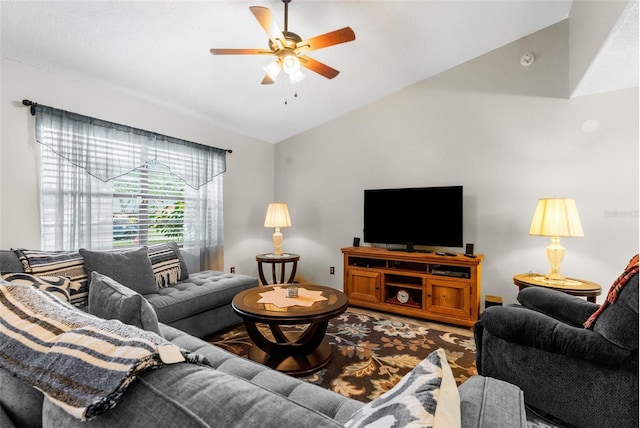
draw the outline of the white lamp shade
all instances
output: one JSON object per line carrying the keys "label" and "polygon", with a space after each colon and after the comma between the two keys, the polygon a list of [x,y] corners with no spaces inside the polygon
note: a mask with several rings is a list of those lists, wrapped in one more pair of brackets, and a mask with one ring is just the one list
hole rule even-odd
{"label": "white lamp shade", "polygon": [[584,233],[574,200],[570,198],[540,198],[531,223],[529,234],[537,236],[560,237],[583,237]]}
{"label": "white lamp shade", "polygon": [[264,227],[288,227],[292,226],[289,214],[287,204],[283,203],[269,203],[264,223]]}

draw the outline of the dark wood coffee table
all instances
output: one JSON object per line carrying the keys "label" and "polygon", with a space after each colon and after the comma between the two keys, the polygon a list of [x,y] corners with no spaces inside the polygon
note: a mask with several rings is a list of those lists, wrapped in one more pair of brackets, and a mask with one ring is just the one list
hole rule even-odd
{"label": "dark wood coffee table", "polygon": [[[327,300],[315,302],[311,307],[295,306],[281,308],[269,303],[257,303],[262,297],[260,293],[272,291],[275,286],[257,287],[238,293],[232,301],[232,308],[243,320],[249,336],[256,346],[250,347],[249,358],[264,365],[291,375],[300,376],[314,372],[327,364],[331,357],[331,346],[325,338],[328,321],[344,312],[348,306],[347,296],[339,290],[317,284],[299,284],[298,287],[313,291],[319,291]],[[284,331],[280,328],[285,325],[300,325],[301,331]],[[263,332],[256,324],[265,324],[269,327]],[[280,287],[285,287],[290,284],[284,284]]]}

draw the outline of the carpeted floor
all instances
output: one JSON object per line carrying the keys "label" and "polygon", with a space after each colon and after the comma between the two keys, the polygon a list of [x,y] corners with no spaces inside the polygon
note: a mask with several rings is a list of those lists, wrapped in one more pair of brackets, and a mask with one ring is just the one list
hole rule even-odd
{"label": "carpeted floor", "polygon": [[[302,379],[363,402],[369,402],[393,387],[399,380],[431,352],[440,347],[444,348],[457,383],[462,383],[471,376],[477,373],[474,360],[475,346],[471,331],[460,329],[463,334],[429,328],[426,323],[409,323],[397,318],[377,316],[369,312],[350,308],[348,311],[330,321],[327,330],[326,336],[333,349],[332,359],[326,367]],[[246,357],[252,344],[243,325],[208,339],[214,344],[238,355]],[[292,326],[299,329],[304,326]]]}
{"label": "carpeted floor", "polygon": [[[363,402],[369,402],[390,389],[407,373],[431,352],[439,347],[444,348],[456,382],[460,384],[477,373],[475,365],[475,346],[472,331],[468,329],[376,312],[358,308],[349,308],[346,312],[330,321],[326,335],[333,349],[332,359],[326,367],[301,379]],[[208,341],[231,352],[246,358],[252,343],[243,326],[238,326],[208,339]],[[527,411],[528,427],[533,428],[549,428],[558,426],[541,419],[537,414]],[[306,326],[291,326],[295,329],[302,329]]]}

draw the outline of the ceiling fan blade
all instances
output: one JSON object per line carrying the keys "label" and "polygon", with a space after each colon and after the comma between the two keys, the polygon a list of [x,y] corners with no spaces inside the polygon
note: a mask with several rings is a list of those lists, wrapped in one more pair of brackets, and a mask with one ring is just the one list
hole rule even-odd
{"label": "ceiling fan blade", "polygon": [[309,51],[316,50],[335,45],[355,40],[355,34],[350,27],[344,27],[344,28],[320,35],[304,40],[296,44],[296,51]]}
{"label": "ceiling fan blade", "polygon": [[274,53],[270,51],[263,49],[221,49],[213,48],[209,51],[214,55],[242,55],[251,54],[270,55]]}
{"label": "ceiling fan blade", "polygon": [[275,83],[275,82],[267,73],[260,84],[266,85]]}
{"label": "ceiling fan blade", "polygon": [[333,68],[310,57],[303,55],[299,55],[298,57],[302,66],[323,76],[328,79],[332,79],[338,75],[339,71]]}
{"label": "ceiling fan blade", "polygon": [[278,46],[282,47],[285,38],[283,33],[273,18],[273,17],[269,8],[258,6],[251,6],[250,9],[260,24],[268,35],[274,46]]}

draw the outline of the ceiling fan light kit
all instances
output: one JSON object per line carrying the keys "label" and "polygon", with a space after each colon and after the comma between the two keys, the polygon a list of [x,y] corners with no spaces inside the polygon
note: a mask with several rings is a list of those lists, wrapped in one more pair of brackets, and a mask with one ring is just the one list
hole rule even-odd
{"label": "ceiling fan light kit", "polygon": [[282,70],[287,75],[291,84],[299,83],[305,76],[301,71],[301,66],[331,80],[338,75],[339,71],[304,54],[307,52],[355,40],[355,34],[351,28],[347,27],[304,40],[296,34],[288,31],[288,3],[292,0],[281,0],[284,4],[284,31],[280,30],[269,9],[265,7],[257,6],[250,7],[251,11],[269,37],[269,50],[263,49],[220,49],[214,48],[209,51],[214,55],[272,55],[277,56],[275,60],[263,68],[266,74],[261,84],[273,84]]}

